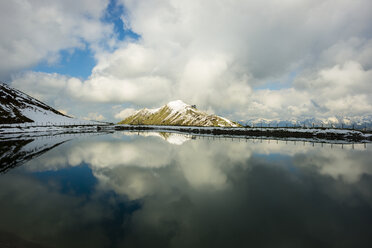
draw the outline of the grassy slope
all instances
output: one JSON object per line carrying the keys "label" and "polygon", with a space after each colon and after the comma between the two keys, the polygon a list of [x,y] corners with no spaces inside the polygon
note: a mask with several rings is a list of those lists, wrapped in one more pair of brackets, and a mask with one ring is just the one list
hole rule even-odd
{"label": "grassy slope", "polygon": [[[189,107],[186,111],[186,114],[178,113],[172,113],[171,109],[170,110],[166,105],[154,114],[152,114],[144,110],[142,110],[135,114],[125,119],[118,124],[140,125],[166,125],[189,126],[224,126],[228,127],[231,126],[228,122],[221,118],[215,115],[209,115],[205,113]],[[235,124],[240,125],[233,122]]]}

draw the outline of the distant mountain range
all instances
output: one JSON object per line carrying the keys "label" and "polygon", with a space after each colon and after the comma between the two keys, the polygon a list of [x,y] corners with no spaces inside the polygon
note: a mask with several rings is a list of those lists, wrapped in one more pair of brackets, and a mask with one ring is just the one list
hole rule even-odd
{"label": "distant mountain range", "polygon": [[293,118],[289,120],[270,119],[260,118],[251,119],[246,121],[240,121],[239,123],[243,125],[248,125],[254,127],[260,127],[262,124],[262,127],[277,127],[275,126],[284,127],[302,126],[309,127],[327,127],[348,128],[365,129],[363,128],[372,129],[372,115],[367,116],[349,117],[341,116],[337,116],[326,118]]}
{"label": "distant mountain range", "polygon": [[20,91],[15,89],[4,83],[0,83],[0,124],[4,124],[36,122],[45,124],[50,123],[50,124],[57,123],[67,123],[69,124],[80,121],[63,114],[60,112],[40,101]]}
{"label": "distant mountain range", "polygon": [[166,125],[189,126],[219,127],[238,127],[241,125],[237,123],[216,115],[212,115],[199,110],[195,106],[187,104],[180,100],[175,100],[177,101],[172,101],[165,105],[159,108],[155,109],[142,109],[136,112],[132,115],[119,122],[119,124],[140,125]]}

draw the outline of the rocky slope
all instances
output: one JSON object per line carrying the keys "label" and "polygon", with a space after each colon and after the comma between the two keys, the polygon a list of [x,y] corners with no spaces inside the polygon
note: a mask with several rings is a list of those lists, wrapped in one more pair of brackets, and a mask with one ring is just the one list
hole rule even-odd
{"label": "rocky slope", "polygon": [[0,124],[7,124],[18,123],[33,122],[54,123],[67,122],[69,123],[74,121],[74,119],[61,113],[53,108],[28,95],[5,84],[0,82]]}
{"label": "rocky slope", "polygon": [[136,112],[132,115],[126,118],[117,124],[142,125],[170,125],[185,126],[226,127],[239,127],[240,125],[225,118],[215,115],[211,115],[202,111],[200,111],[194,106],[188,105],[180,100],[172,101],[160,108],[154,109],[143,109]]}

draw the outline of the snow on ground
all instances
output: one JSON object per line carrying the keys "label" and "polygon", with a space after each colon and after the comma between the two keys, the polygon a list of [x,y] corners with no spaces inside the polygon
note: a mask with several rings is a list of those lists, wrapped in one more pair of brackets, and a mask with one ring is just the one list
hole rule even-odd
{"label": "snow on ground", "polygon": [[233,127],[237,127],[237,125],[233,123],[229,120],[223,117],[219,116],[218,117],[222,119],[232,126]]}
{"label": "snow on ground", "polygon": [[101,125],[70,125],[66,126],[62,125],[58,125],[36,126],[32,126],[28,122],[23,124],[18,124],[6,125],[7,127],[4,125],[0,126],[0,140],[3,135],[16,134],[23,134],[25,133],[38,135],[51,134],[65,133],[92,132],[97,132],[99,127],[101,131],[113,131],[115,126],[109,125],[105,125],[107,126]]}
{"label": "snow on ground", "polygon": [[146,110],[150,113],[153,114],[159,111],[161,108],[147,109],[146,107],[145,110]]}
{"label": "snow on ground", "polygon": [[22,109],[21,112],[23,115],[37,123],[43,123],[58,124],[62,124],[66,123],[71,124],[76,124],[84,122],[86,124],[91,123],[88,121],[82,121],[74,118],[70,118],[66,116],[56,114],[50,111],[46,111],[40,108],[36,107],[32,108],[30,108]]}

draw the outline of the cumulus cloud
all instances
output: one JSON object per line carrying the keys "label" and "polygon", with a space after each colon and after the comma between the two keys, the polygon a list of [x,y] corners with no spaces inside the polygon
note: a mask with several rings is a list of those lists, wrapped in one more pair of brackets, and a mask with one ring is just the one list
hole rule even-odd
{"label": "cumulus cloud", "polygon": [[58,109],[58,111],[65,115],[69,115],[67,110],[62,109]]}
{"label": "cumulus cloud", "polygon": [[138,110],[131,108],[128,108],[121,110],[119,113],[115,114],[115,118],[118,119],[122,120],[135,113]]}
{"label": "cumulus cloud", "polygon": [[100,42],[104,39],[110,39],[112,29],[111,25],[105,24],[100,20],[108,3],[108,0],[76,0],[78,1],[64,0],[50,1],[46,2],[41,0],[23,0],[19,1],[0,1],[0,32],[3,36],[0,40],[0,78],[8,78],[10,74],[35,65],[41,61],[55,62],[58,58],[59,51],[65,49],[86,48],[87,44],[92,48],[98,48]]}
{"label": "cumulus cloud", "polygon": [[[126,103],[134,107],[157,107],[173,99],[181,99],[189,103],[198,105],[201,109],[214,111],[232,118],[242,120],[254,117],[279,118],[285,119],[311,116],[360,115],[371,113],[372,106],[370,85],[372,64],[372,16],[370,12],[372,3],[367,0],[348,1],[344,0],[260,1],[199,1],[195,0],[185,1],[178,0],[148,1],[119,0],[127,10],[123,16],[124,28],[129,29],[139,34],[141,38],[137,40],[125,40],[112,52],[100,52],[96,53],[97,63],[88,79],[84,81],[74,78],[64,78],[57,88],[63,86],[65,95],[81,101],[89,101],[109,103]],[[52,74],[43,74],[47,81],[56,77]],[[290,74],[295,74],[294,79],[287,79]],[[24,77],[32,75],[24,73]]]}
{"label": "cumulus cloud", "polygon": [[87,120],[91,120],[102,121],[106,119],[103,115],[100,114],[95,112],[92,112],[90,113],[85,117],[82,119]]}

